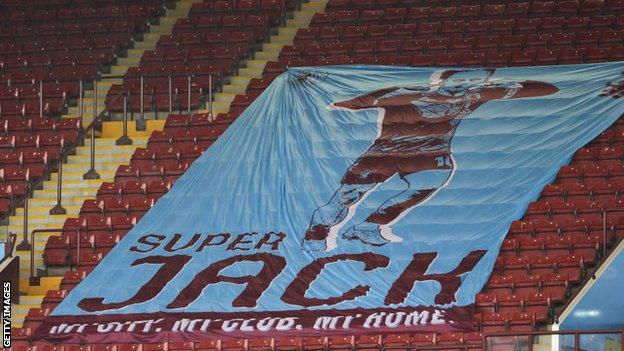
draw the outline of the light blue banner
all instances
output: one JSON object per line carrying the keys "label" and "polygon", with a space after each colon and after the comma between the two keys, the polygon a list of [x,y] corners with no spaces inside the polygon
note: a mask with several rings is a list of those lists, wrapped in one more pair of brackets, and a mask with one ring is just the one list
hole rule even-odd
{"label": "light blue banner", "polygon": [[[624,100],[611,97],[608,86],[622,78],[623,62],[599,64],[499,69],[459,69],[356,66],[293,68],[278,77],[268,88],[189,169],[91,273],[53,312],[54,316],[79,315],[138,314],[157,312],[261,312],[369,309],[429,306],[448,309],[454,306],[470,306],[488,278],[510,224],[518,218],[574,152],[612,124],[624,111]],[[240,257],[210,272],[204,271],[218,260],[259,253],[269,254],[274,272],[265,272],[267,255],[249,262]],[[413,276],[420,268],[425,275],[459,275],[459,286]],[[190,257],[164,269],[164,262],[145,261],[146,257],[182,255]],[[239,278],[258,276],[272,277],[267,281],[210,280],[215,275]],[[156,275],[161,285],[147,292],[139,290]],[[334,257],[323,265],[312,261]],[[152,296],[143,301],[135,295]]]}

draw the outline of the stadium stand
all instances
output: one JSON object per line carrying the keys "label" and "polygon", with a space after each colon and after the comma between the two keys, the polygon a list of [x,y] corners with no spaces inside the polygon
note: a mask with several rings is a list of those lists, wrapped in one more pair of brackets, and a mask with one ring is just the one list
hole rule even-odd
{"label": "stadium stand", "polygon": [[[65,146],[75,145],[82,121],[75,119],[58,119],[70,102],[79,98],[79,80],[93,79],[105,67],[114,62],[116,53],[131,44],[134,34],[146,29],[146,20],[162,11],[161,3],[156,1],[127,2],[119,1],[70,7],[65,3],[32,2],[26,5],[18,1],[3,1],[0,25],[0,72],[3,85],[0,89],[0,117],[3,125],[2,146],[2,197],[0,205],[0,215],[5,223],[9,214],[14,213],[17,206],[21,206],[25,194],[35,188],[41,188],[41,182],[49,178],[52,164],[57,162]],[[30,5],[36,6],[37,10],[31,11]]]}
{"label": "stadium stand", "polygon": [[[314,14],[308,27],[297,29],[293,44],[282,47],[277,60],[266,63],[261,78],[250,79],[245,94],[234,97],[227,113],[198,112],[207,107],[209,81],[215,91],[228,84],[256,53],[297,5],[268,0],[257,1],[200,1],[192,6],[187,17],[176,20],[172,34],[159,37],[155,48],[144,52],[137,67],[129,68],[120,85],[115,83],[107,93],[107,103],[124,90],[130,95],[130,110],[140,111],[140,77],[145,78],[145,110],[156,113],[170,110],[168,76],[173,76],[175,114],[168,115],[162,131],[154,131],[145,145],[134,150],[129,164],[117,167],[113,182],[102,182],[94,199],[84,200],[77,217],[65,220],[61,235],[48,237],[43,254],[43,264],[48,268],[65,270],[58,289],[47,291],[39,308],[30,308],[22,327],[13,329],[14,350],[100,350],[100,346],[59,345],[54,347],[30,340],[30,336],[42,320],[92,269],[195,161],[286,67],[345,64],[375,64],[425,66],[485,66],[494,67],[569,64],[624,60],[624,3],[614,0],[498,2],[494,1],[329,0],[324,12]],[[114,345],[105,349],[162,350],[271,349],[354,349],[372,349],[425,346],[455,346],[459,349],[480,350],[484,333],[537,331],[552,322],[604,259],[603,244],[608,252],[624,238],[624,213],[621,196],[624,173],[624,123],[621,119],[576,154],[571,164],[561,169],[554,183],[545,187],[539,200],[530,205],[524,217],[512,224],[490,279],[476,301],[476,333],[430,333],[342,337],[239,340],[230,345],[215,342]],[[163,14],[161,1],[109,1],[95,6],[59,1],[28,4],[42,9],[28,12],[20,1],[4,1],[0,29],[0,79],[7,84],[0,89],[2,133],[0,214],[5,218],[21,204],[27,191],[49,176],[65,145],[76,145],[81,126],[79,119],[59,118],[78,95],[74,81],[94,79],[115,62],[118,51],[131,48],[134,35],[144,32],[149,18]],[[181,113],[187,109],[187,75],[193,75],[192,116]],[[37,83],[43,81],[44,117],[40,114]],[[124,107],[117,101],[110,111],[121,112]],[[602,234],[606,223],[608,236]]]}

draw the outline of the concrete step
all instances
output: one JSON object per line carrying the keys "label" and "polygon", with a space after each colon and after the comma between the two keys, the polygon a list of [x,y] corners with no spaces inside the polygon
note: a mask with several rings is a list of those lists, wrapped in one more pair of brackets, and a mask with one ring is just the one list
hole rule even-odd
{"label": "concrete step", "polygon": [[[70,172],[79,172],[89,168],[89,158],[85,158],[80,160],[84,162],[74,162],[74,160],[70,163],[63,166],[63,171]],[[121,163],[117,162],[102,162],[104,161],[96,157],[95,168],[98,170],[116,171]],[[131,154],[120,154],[120,162],[129,162]]]}
{"label": "concrete step", "polygon": [[[96,166],[106,163],[115,162],[119,163],[120,162],[127,164],[130,160],[132,153],[120,154],[122,153],[108,154],[105,153],[108,146],[95,146],[95,160],[96,168],[99,168]],[[80,155],[73,155],[68,158],[69,164],[75,164],[80,166],[78,167],[82,167],[85,165],[88,167],[90,163],[90,159],[89,155],[82,154]],[[72,168],[70,167],[66,169],[69,171]]]}
{"label": "concrete step", "polygon": [[[63,189],[63,195],[61,199],[63,206],[68,210],[77,206],[80,211],[80,207],[86,198],[94,198],[97,193],[97,189],[83,189],[78,193],[68,194],[69,190],[67,189]],[[32,199],[28,200],[28,205],[29,215],[32,208],[36,208],[49,209],[56,205],[56,195],[42,198]],[[23,210],[21,208],[17,208],[15,212],[17,216],[21,216]],[[47,195],[52,195],[51,193]]]}
{"label": "concrete step", "polygon": [[[269,43],[264,43],[263,46],[262,51],[279,51],[282,49],[283,45],[279,43],[271,42]],[[274,37],[272,37],[272,39],[276,37],[278,37],[276,36]]]}
{"label": "concrete step", "polygon": [[[12,315],[26,315],[32,307],[33,308],[39,308],[43,297],[41,297],[41,299],[38,303],[35,301],[30,302],[32,303],[22,303],[22,300],[27,296],[21,296],[20,299],[20,304],[16,305],[13,305]],[[36,299],[32,299],[30,300],[34,300]]]}
{"label": "concrete step", "polygon": [[[256,57],[257,59],[261,59],[267,61],[271,61],[276,59],[279,55],[279,51],[274,51],[270,50],[272,51],[261,51],[256,53]],[[282,45],[283,45],[283,43],[279,44]]]}
{"label": "concrete step", "polygon": [[248,60],[247,63],[247,68],[253,68],[263,70],[267,62],[266,60],[255,59],[253,60]]}
{"label": "concrete step", "polygon": [[[121,80],[114,82],[110,82],[110,80],[106,83],[111,83],[111,84],[107,84],[104,86],[102,86],[105,81],[99,81],[98,84],[98,97],[101,98],[105,98],[105,97],[111,86],[113,84],[121,84]],[[89,98],[89,99],[93,98],[94,94],[94,90],[88,90],[84,92],[84,98]]]}
{"label": "concrete step", "polygon": [[[63,176],[64,180],[83,180],[83,175],[90,169],[88,168],[87,168],[82,171],[72,172],[64,172]],[[97,169],[97,167],[96,166],[96,170],[99,174],[102,181],[106,181],[108,179],[113,179],[115,174],[115,171],[109,170],[105,170]]]}
{"label": "concrete step", "polygon": [[[61,228],[64,222],[67,217],[68,219],[68,215],[56,215],[52,216],[48,214],[42,215],[34,215],[29,213],[28,219],[29,223],[29,227],[31,226],[35,227],[41,224],[55,224]],[[15,217],[22,218],[19,215]]]}
{"label": "concrete step", "polygon": [[[107,154],[112,155],[128,154],[132,154],[138,145],[139,147],[147,144],[147,138],[136,137],[132,139],[137,141],[131,145],[115,145],[116,138],[105,138],[107,139],[99,138],[95,138],[95,148],[107,148]],[[73,156],[84,156],[88,157],[90,150],[90,138],[85,140],[85,145],[77,148],[76,151],[76,155],[70,155]]]}
{"label": "concrete step", "polygon": [[215,102],[231,102],[237,94],[229,93],[222,92],[224,93],[216,93],[215,96]]}
{"label": "concrete step", "polygon": [[[99,89],[98,90],[98,96],[97,101],[98,105],[103,105],[105,104],[106,96],[106,92]],[[83,100],[84,106],[91,106],[92,108],[93,101],[93,97],[84,97]]]}
{"label": "concrete step", "polygon": [[[133,137],[133,145],[123,146],[116,145],[117,138],[96,138],[96,148],[102,146],[111,147],[115,147],[110,149],[113,152],[117,152],[114,150],[123,150],[123,152],[135,149],[137,145],[147,145],[148,137]],[[89,150],[90,137],[85,140],[85,146],[77,149],[77,153],[83,152],[83,150]]]}
{"label": "concrete step", "polygon": [[[76,188],[93,188],[98,189],[101,184],[102,180],[95,179],[91,180],[86,180],[83,179],[79,180],[63,180],[63,189]],[[37,190],[33,199],[31,199],[31,203],[38,200],[39,198],[37,195]],[[50,189],[52,188],[47,188]]]}
{"label": "concrete step", "polygon": [[122,75],[126,73],[129,67],[129,65],[125,65],[117,64],[119,65],[112,66],[111,69],[111,74],[115,74]]}
{"label": "concrete step", "polygon": [[253,77],[239,75],[241,76],[238,76],[232,77],[231,82],[232,85],[241,85],[246,87],[251,79]]}
{"label": "concrete step", "polygon": [[20,304],[17,306],[23,306],[40,304],[44,296],[40,295],[22,295],[20,298]]}
{"label": "concrete step", "polygon": [[161,36],[161,33],[156,33],[151,30],[160,26],[154,26],[150,28],[150,32],[146,33],[143,36],[143,40],[141,41],[148,42],[157,42]]}
{"label": "concrete step", "polygon": [[[291,37],[287,37],[287,36],[282,37],[280,36],[281,37],[276,37],[271,39],[271,42],[274,43],[278,43],[282,45],[287,45],[292,44],[293,40]],[[257,54],[256,57],[258,57]]]}
{"label": "concrete step", "polygon": [[[87,126],[92,120],[93,122],[93,107],[91,106],[83,106],[83,110],[82,114],[84,119],[83,120],[83,125]],[[68,114],[78,116],[80,115],[80,109],[81,108],[72,106],[68,108]],[[102,112],[105,108],[105,104],[102,104],[97,106],[96,110],[98,114]]]}
{"label": "concrete step", "polygon": [[[120,58],[118,61],[118,65],[117,65],[115,70],[111,70],[111,74],[125,74],[130,66],[131,67],[139,66],[140,62],[141,56],[131,56],[133,57],[128,57]],[[140,50],[143,52],[146,50]]]}
{"label": "concrete step", "polygon": [[[50,208],[56,204],[56,198],[48,197],[50,198],[34,198],[29,200],[29,207],[50,207]],[[63,196],[62,201],[63,206],[81,206],[85,198],[82,194],[81,196]],[[86,197],[92,197],[98,192],[95,190],[92,195]],[[100,179],[100,183],[102,182]]]}
{"label": "concrete step", "polygon": [[128,58],[139,58],[140,61],[140,59],[145,51],[146,50],[138,49],[129,49],[128,48],[127,53]]}
{"label": "concrete step", "polygon": [[295,36],[300,27],[290,27],[289,28],[288,23],[286,27],[279,27],[278,31],[278,35],[280,36],[287,35]]}
{"label": "concrete step", "polygon": [[246,90],[247,86],[246,84],[230,84],[223,86],[223,93],[240,94],[244,94]]}
{"label": "concrete step", "polygon": [[[169,113],[168,108],[163,110],[157,111],[152,111],[144,110],[143,119],[148,121],[153,120],[165,120]],[[132,129],[136,130],[136,124],[135,120],[139,120],[141,117],[140,110],[132,113],[128,110],[128,129],[130,134]],[[123,113],[114,112],[110,114],[110,121],[123,121]],[[174,108],[173,107],[172,113],[176,114],[178,113],[183,114],[187,112],[186,110],[180,111]],[[195,111],[191,110],[191,114]]]}
{"label": "concrete step", "polygon": [[[70,197],[87,196],[98,189],[100,185],[100,183],[93,180],[80,180],[78,181],[71,181],[63,182],[62,195],[65,197]],[[52,180],[44,182],[42,190],[35,191],[33,198],[29,200],[31,204],[41,199],[56,198],[57,186],[57,175],[55,172],[52,176]]]}
{"label": "concrete step", "polygon": [[[33,206],[29,206],[29,217],[36,216],[43,217],[47,216],[51,218],[58,216],[56,215],[50,215],[49,212],[52,206],[39,206],[35,207]],[[69,214],[78,214],[81,208],[81,205],[72,205],[62,204],[63,206]],[[24,212],[23,208],[17,208],[15,212],[15,217],[22,218]],[[52,203],[56,204],[56,199],[54,198]]]}
{"label": "concrete step", "polygon": [[[156,44],[155,42],[136,42],[135,41],[134,46],[135,49],[152,50],[155,48]],[[113,67],[115,67],[114,65]]]}
{"label": "concrete step", "polygon": [[222,113],[226,113],[229,112],[230,101],[221,101],[219,102],[213,102],[213,110],[214,114]]}
{"label": "concrete step", "polygon": [[25,280],[20,279],[20,288],[22,291],[26,291],[28,295],[34,296],[38,295],[43,297],[47,292],[49,290],[58,290],[63,276],[47,276],[40,278],[40,285],[29,286],[29,282],[26,278]]}
{"label": "concrete step", "polygon": [[240,71],[239,75],[243,76],[254,77],[261,77],[264,66],[262,69],[258,68],[242,68],[238,71]]}

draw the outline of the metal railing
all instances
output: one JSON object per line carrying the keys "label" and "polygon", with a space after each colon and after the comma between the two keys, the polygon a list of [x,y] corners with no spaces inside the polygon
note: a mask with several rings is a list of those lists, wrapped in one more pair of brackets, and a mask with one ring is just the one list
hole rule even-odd
{"label": "metal railing", "polygon": [[[179,74],[157,74],[145,76],[134,77],[130,77],[123,75],[107,75],[101,78],[100,81],[125,78],[130,79],[137,79],[139,85],[139,104],[138,111],[133,110],[131,102],[129,111],[131,120],[145,120],[145,105],[146,97],[148,97],[153,112],[155,112],[157,119],[159,110],[155,105],[156,101],[154,92],[146,93],[145,89],[148,85],[149,80],[167,78],[168,114],[172,114],[177,110],[180,114],[185,113],[190,116],[192,112],[193,81],[198,77],[208,77],[207,91],[202,87],[196,88],[200,95],[200,104],[203,103],[203,108],[212,111],[214,96],[213,81],[217,85],[222,85],[222,77],[219,73],[216,77],[212,74],[197,73],[189,74],[181,73]],[[186,96],[182,93],[178,87],[174,87],[173,78],[186,78]],[[183,99],[186,99],[186,108],[183,112],[182,105]],[[127,92],[129,100],[132,96],[132,91]],[[136,111],[140,118],[135,119],[134,116]]]}
{"label": "metal railing", "polygon": [[[40,234],[59,233],[62,232],[62,229],[36,229],[31,232],[31,241],[33,244],[33,248],[34,246],[36,234]],[[35,267],[34,254],[33,256],[34,247],[31,251],[30,260],[30,279],[32,282],[33,278],[37,278],[37,275],[35,273]],[[78,250],[78,255],[79,253],[80,233],[78,232],[77,236]]]}
{"label": "metal railing", "polygon": [[[90,124],[79,132],[76,143],[83,139],[87,133],[91,132],[90,163],[90,170],[82,177],[85,179],[95,179],[90,177],[96,175],[100,178],[95,169],[95,127],[104,117],[109,108],[108,106],[99,114],[98,114]],[[63,171],[62,171],[64,160],[68,158],[69,153],[76,144],[72,145],[66,145],[62,144],[61,152],[56,164],[58,170],[57,189],[57,201],[55,205],[49,212],[52,215],[66,214],[66,210],[62,205],[62,195]],[[26,186],[26,195],[24,199],[23,222],[23,240],[18,246],[19,251],[31,251],[31,261],[34,262],[34,241],[28,242],[28,229],[29,225],[28,221],[29,211],[29,193],[33,190],[27,179]],[[118,101],[123,95],[123,93],[114,98],[114,102]],[[98,85],[94,82],[94,89]]]}
{"label": "metal railing", "polygon": [[[138,79],[140,83],[138,95],[140,106],[137,111],[131,108],[129,113],[133,116],[136,111],[143,120],[145,116],[145,103],[148,98],[150,105],[154,105],[155,96],[154,92],[146,92],[147,83],[153,79],[167,79],[168,85],[167,93],[168,97],[168,113],[172,114],[176,108],[182,114],[181,106],[184,98],[187,103],[186,113],[191,114],[191,98],[193,91],[193,81],[200,77],[208,77],[208,85],[205,90],[201,87],[197,88],[202,98],[203,108],[211,110],[214,99],[213,90],[213,81],[219,86],[222,82],[221,74],[216,75],[198,72],[199,73],[158,74],[136,77],[124,75],[108,75],[96,77],[93,81],[93,118],[97,114],[98,82],[114,79]],[[19,87],[15,88],[15,106],[22,106],[21,115],[25,120],[27,112],[35,112],[41,118],[52,115],[55,111],[51,111],[49,102],[57,99],[53,97],[46,97],[44,88],[50,82],[34,81],[28,85],[34,88],[38,85],[37,98],[37,111],[27,111],[26,105],[31,106],[33,104],[25,103],[24,99],[32,102],[32,97],[26,98],[21,96]],[[84,122],[86,80],[81,79],[76,82],[78,88],[77,107],[80,120]],[[71,97],[64,90],[61,100],[61,109],[68,107]],[[185,77],[185,86],[174,87],[173,79]],[[6,112],[0,107],[0,117]],[[150,106],[154,112],[160,111],[154,106]],[[234,60],[234,67],[238,67],[238,60]],[[180,91],[186,89],[186,97]],[[128,95],[133,96],[129,90]]]}
{"label": "metal railing", "polygon": [[[113,107],[121,100],[123,109],[122,120],[122,136],[116,140],[116,145],[131,145],[134,141],[128,136],[129,108],[130,93],[125,89],[106,102],[104,108],[101,112],[97,113],[98,81],[93,80],[93,119],[88,125],[79,131],[75,144],[62,145],[61,151],[58,161],[54,164],[50,164],[51,168],[56,168],[57,173],[56,203],[49,211],[49,215],[62,215],[68,213],[62,204],[63,178],[63,165],[72,151],[80,142],[88,138],[90,142],[89,147],[89,170],[82,176],[85,180],[101,178],[95,166],[96,151],[95,134],[96,129],[109,115]],[[30,251],[30,272],[31,278],[36,278],[34,263],[34,246],[36,233],[62,233],[62,229],[35,229],[30,234],[30,243],[28,237],[29,231],[28,214],[28,195],[35,188],[26,183],[26,196],[24,200],[23,225],[23,239],[17,249]],[[171,80],[176,77],[187,77],[187,105],[186,114],[190,117],[192,110],[192,80],[195,75],[173,75],[150,76],[150,78],[160,78],[167,77],[169,82],[169,111],[173,112],[174,103]],[[78,103],[81,126],[84,119],[84,81],[80,80],[79,85],[79,98]],[[140,77],[141,86],[140,91],[140,119],[144,119],[144,93],[145,77]],[[212,110],[213,93],[212,84],[212,75],[208,75],[208,84],[207,107]],[[105,78],[117,78],[125,76],[109,76]],[[77,244],[80,247],[80,237],[78,233]],[[179,101],[180,96],[175,98]]]}
{"label": "metal railing", "polygon": [[[512,333],[490,334],[484,336],[483,349],[485,351],[505,350],[512,351],[533,351],[538,346],[540,350],[549,350],[556,351],[560,350],[577,351],[593,350],[596,348],[588,348],[582,338],[586,336],[617,336],[620,340],[614,339],[609,343],[614,346],[619,346],[619,351],[624,349],[624,329],[610,330],[581,330],[559,331],[539,331],[528,333]],[[604,347],[596,349],[604,350],[608,349]],[[613,350],[618,350],[614,347]]]}

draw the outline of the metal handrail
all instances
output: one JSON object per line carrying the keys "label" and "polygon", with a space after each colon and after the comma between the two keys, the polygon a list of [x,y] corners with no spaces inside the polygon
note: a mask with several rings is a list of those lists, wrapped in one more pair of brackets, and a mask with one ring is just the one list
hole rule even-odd
{"label": "metal handrail", "polygon": [[[92,138],[90,154],[91,154],[91,165],[94,164],[95,151],[94,146],[94,129],[97,124],[101,122],[105,115],[110,110],[110,106],[117,102],[121,97],[125,95],[124,91],[114,98],[112,103],[106,106],[102,112],[100,112],[88,126],[79,131],[76,143],[70,146],[76,146],[79,141],[84,139],[87,133],[91,132]],[[34,230],[31,234],[31,242],[28,244],[28,194],[27,192],[24,204],[24,236],[22,244],[23,249],[30,251],[31,261],[31,276],[34,276],[34,253],[35,249],[34,240],[34,233],[49,232],[50,229],[45,229]],[[64,145],[60,156],[56,164],[58,170],[57,191],[57,204],[50,210],[50,214],[64,214],[66,212],[61,203],[62,195],[62,168],[63,162],[68,156],[71,149],[68,145]],[[60,230],[54,229],[55,233]]]}
{"label": "metal handrail", "polygon": [[[133,76],[129,77],[126,75],[112,75],[112,74],[104,76],[99,77],[99,81],[113,79],[134,78],[139,79],[142,77],[146,79],[153,78],[182,77],[193,76],[197,76],[216,75],[212,73],[205,73],[197,72],[193,73],[189,72],[190,73],[180,73],[158,74],[151,74],[143,76]],[[217,76],[221,76],[220,72]]]}
{"label": "metal handrail", "polygon": [[70,147],[64,145],[57,166],[58,171],[57,190],[57,203],[50,212],[50,214],[65,214],[66,212],[61,203],[62,195],[61,197],[62,187],[62,169],[63,161],[67,159],[72,146],[76,146],[79,141],[84,139],[87,133],[91,132],[91,139],[90,162],[91,167],[90,171],[95,171],[94,166],[95,155],[94,134],[94,129],[97,124],[101,122],[105,115],[110,110],[110,106],[116,103],[119,99],[125,95],[125,91],[116,96],[110,105],[106,105],[103,111],[97,115],[91,123],[80,131],[76,140],[76,144],[70,146]]}
{"label": "metal handrail", "polygon": [[[62,205],[63,163],[68,157],[71,150],[90,133],[90,170],[82,177],[85,179],[98,179],[99,175],[95,170],[95,127],[99,125],[110,110],[122,97],[124,101],[124,114],[123,118],[124,132],[122,136],[117,142],[118,145],[127,145],[133,142],[127,137],[127,114],[128,92],[124,90],[118,94],[111,100],[105,104],[104,109],[96,115],[97,111],[96,96],[97,98],[97,81],[94,80],[94,119],[86,127],[82,125],[76,139],[76,143],[69,145],[63,145],[60,156],[56,164],[52,164],[51,167],[56,166],[58,174],[57,183],[57,202],[53,208],[48,212],[52,215],[66,214],[66,210]],[[35,277],[34,256],[34,237],[36,233],[57,233],[62,232],[62,229],[39,229],[31,231],[31,245],[24,245],[24,249],[29,249],[31,254],[31,277]],[[26,199],[24,206],[24,243],[28,244],[28,203]],[[166,77],[179,76],[188,77],[189,94],[188,109],[187,113],[190,114],[190,93],[191,75],[185,74],[176,74],[172,75],[162,75]],[[81,108],[80,114],[82,118],[82,112],[83,82],[80,80],[80,91],[81,99],[78,104]],[[212,99],[212,74],[209,74],[209,93]],[[79,242],[81,238],[78,238],[78,246],[80,246]],[[212,107],[212,100],[209,105]]]}
{"label": "metal handrail", "polygon": [[[62,233],[62,228],[60,229],[36,229],[31,232],[31,240],[32,246],[31,244],[32,250],[31,248],[30,263],[30,277],[31,279],[35,277],[35,273],[34,275],[35,270],[34,257],[35,235],[41,233]],[[80,233],[78,233],[78,243],[80,239]],[[80,246],[79,243],[78,246]]]}
{"label": "metal handrail", "polygon": [[[63,163],[69,157],[69,152],[90,134],[90,169],[83,175],[83,179],[99,179],[99,175],[95,169],[95,129],[118,101],[123,98],[124,102],[123,107],[123,136],[117,140],[116,144],[121,145],[128,145],[132,144],[132,140],[128,138],[127,127],[128,120],[127,115],[127,111],[129,94],[127,90],[123,90],[112,99],[105,103],[104,109],[97,114],[97,80],[93,80],[93,87],[94,93],[93,100],[93,109],[94,119],[86,126],[81,125],[75,143],[68,145],[62,145],[60,156],[56,163],[50,164],[51,170],[56,166],[58,176],[57,179],[57,200],[55,205],[49,210],[50,215],[55,215],[66,214],[66,210],[62,205]],[[31,232],[31,240],[29,244],[28,239],[28,192],[24,202],[23,227],[23,240],[20,245],[22,250],[29,250],[31,255],[31,277],[34,277],[34,234],[39,233],[62,232],[62,229],[47,229],[35,230]],[[174,77],[187,77],[188,92],[187,103],[187,114],[190,115],[191,107],[191,87],[192,77],[205,74],[165,74],[157,76],[169,78],[169,84],[171,88],[171,78]],[[79,112],[81,124],[83,121],[83,114],[84,80],[79,80],[79,91],[80,95],[79,104]],[[209,73],[209,90],[208,88],[210,110],[212,108],[212,78],[213,74]],[[143,118],[143,95],[144,77],[140,77],[141,81],[141,118]],[[119,77],[122,78],[127,75],[100,77],[101,81],[103,79]],[[43,93],[40,88],[40,106],[43,98]],[[170,110],[172,105],[170,96]],[[171,96],[171,89],[168,94]]]}

